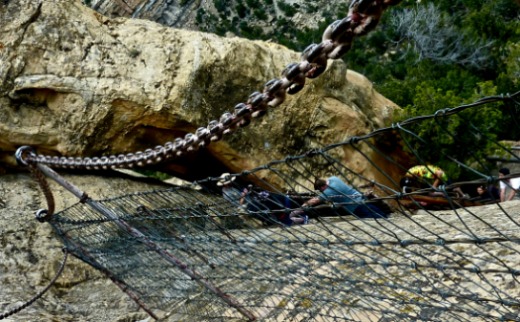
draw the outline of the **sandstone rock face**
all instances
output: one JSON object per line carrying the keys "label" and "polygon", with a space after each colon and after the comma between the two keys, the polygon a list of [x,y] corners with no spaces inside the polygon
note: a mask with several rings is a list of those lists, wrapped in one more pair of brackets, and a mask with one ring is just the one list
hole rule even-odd
{"label": "sandstone rock face", "polygon": [[[10,311],[28,301],[47,285],[56,274],[63,260],[62,243],[49,224],[37,222],[33,216],[37,209],[47,207],[45,200],[34,180],[26,175],[2,175],[0,179],[0,244],[2,248],[0,255],[0,282],[2,286],[0,293],[0,314]],[[146,318],[147,314],[139,309],[135,303],[103,274],[74,257],[69,256],[65,269],[51,291],[45,294],[44,298],[20,313],[9,317],[5,321],[138,321]],[[66,178],[81,189],[87,189],[93,198],[105,198],[131,191],[140,191],[144,188],[164,188],[164,185],[147,184],[139,181],[130,181],[115,177],[106,180],[99,177],[76,177]],[[76,203],[77,199],[50,180],[58,211]]]}
{"label": "sandstone rock face", "polygon": [[[2,110],[0,118],[0,152],[4,164],[14,164],[13,153],[21,145],[34,146],[40,154],[75,156],[96,156],[133,152],[163,144],[207,124],[246,99],[253,91],[261,91],[265,81],[278,77],[287,63],[299,61],[300,55],[276,44],[235,38],[221,38],[211,34],[172,29],[148,21],[119,18],[109,19],[76,1],[45,1],[22,0],[8,2],[0,8],[0,29],[3,34],[0,45],[0,102]],[[330,62],[328,70],[316,80],[308,81],[303,91],[294,96],[259,120],[201,151],[162,166],[163,170],[188,179],[197,179],[219,174],[223,169],[233,172],[251,168],[267,162],[343,140],[351,136],[363,134],[388,123],[397,106],[377,93],[366,78],[349,70],[341,61]]]}

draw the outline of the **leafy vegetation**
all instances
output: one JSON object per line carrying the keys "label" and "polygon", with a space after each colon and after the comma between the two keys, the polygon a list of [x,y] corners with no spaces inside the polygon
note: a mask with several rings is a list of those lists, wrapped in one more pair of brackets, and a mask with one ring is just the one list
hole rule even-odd
{"label": "leafy vegetation", "polygon": [[[520,7],[512,0],[490,1],[474,0],[427,2],[420,5],[406,5],[394,9],[392,13],[384,17],[379,29],[367,37],[366,41],[357,41],[347,56],[349,67],[364,74],[376,84],[376,88],[385,96],[404,108],[402,118],[418,115],[432,114],[438,110],[473,102],[481,97],[518,91],[519,54],[517,45],[520,35]],[[485,108],[464,112],[457,118],[451,118],[448,127],[452,133],[457,133],[457,143],[445,133],[432,132],[432,127],[426,124],[416,126],[414,130],[423,138],[427,138],[428,144],[421,144],[421,153],[426,156],[428,161],[447,167],[446,155],[466,162],[480,164],[490,150],[490,139],[520,140],[520,129],[518,122],[520,106],[512,101],[499,109]],[[446,169],[454,178],[461,174],[459,168]],[[471,125],[477,125],[479,132]]]}
{"label": "leafy vegetation", "polygon": [[159,180],[164,181],[169,179],[173,177],[172,176],[163,172],[153,170],[138,168],[136,168],[135,171],[147,177],[153,178]]}
{"label": "leafy vegetation", "polygon": [[[519,90],[520,68],[520,5],[514,0],[425,0],[419,1],[405,0],[399,5],[392,8],[383,16],[377,29],[362,38],[355,40],[352,48],[344,58],[350,69],[356,70],[372,80],[377,90],[403,108],[402,118],[418,115],[431,114],[438,110],[472,102],[484,96],[515,92]],[[303,1],[298,5],[274,0],[280,11],[276,17],[271,5],[259,0],[239,0],[234,12],[229,12],[229,5],[217,8],[222,13],[220,24],[207,13],[200,20],[207,22],[200,28],[223,35],[228,31],[250,39],[270,39],[300,52],[308,45],[320,42],[323,31],[330,23],[347,15],[348,5],[343,2],[329,12],[322,12],[322,20],[317,28],[303,28],[289,21],[298,12],[314,12],[317,8],[314,1]],[[445,133],[435,132],[426,124],[418,125],[414,130],[424,138],[428,138],[428,145],[417,140],[411,144],[420,146],[422,155],[429,161],[443,165],[446,154],[467,162],[479,162],[483,159],[482,148],[488,146],[491,138],[506,140],[520,140],[520,128],[518,122],[520,107],[516,102],[510,102],[499,109],[484,108],[465,112],[456,118],[450,118],[448,126],[452,133],[457,133],[457,141]],[[273,19],[275,28],[266,28],[268,19]],[[453,177],[458,177],[457,169],[447,169]],[[472,124],[477,124],[481,132],[477,132]],[[258,12],[261,8],[269,11]]]}

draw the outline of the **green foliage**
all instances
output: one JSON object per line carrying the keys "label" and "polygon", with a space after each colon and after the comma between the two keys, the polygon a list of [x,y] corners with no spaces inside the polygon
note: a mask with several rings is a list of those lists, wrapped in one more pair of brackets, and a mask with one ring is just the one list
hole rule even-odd
{"label": "green foliage", "polygon": [[[477,68],[462,64],[434,61],[418,55],[413,49],[415,44],[409,39],[401,39],[391,23],[392,11],[385,15],[377,29],[361,41],[357,41],[345,59],[350,68],[362,73],[373,81],[378,91],[405,109],[400,120],[414,116],[432,114],[439,110],[458,106],[462,104],[473,102],[485,96],[518,91],[520,75],[520,48],[518,44],[520,39],[520,7],[512,0],[486,1],[476,0],[436,1],[441,11],[447,13],[458,33],[466,35],[468,40],[473,41],[485,40],[489,45],[489,61]],[[425,162],[438,163],[454,178],[472,175],[464,172],[446,160],[448,155],[464,162],[486,167],[484,155],[492,153],[490,145],[491,139],[508,140],[520,140],[519,114],[520,106],[514,102],[509,103],[468,110],[444,123],[440,120],[419,123],[411,129],[419,134],[419,138],[409,137],[411,147],[418,150]],[[397,6],[394,11],[409,9],[416,5]]]}
{"label": "green foliage", "polygon": [[[404,0],[398,6],[392,7],[384,14],[377,28],[366,36],[356,38],[351,49],[344,57],[348,67],[367,76],[379,92],[403,108],[402,119],[414,116],[432,114],[441,109],[451,108],[474,101],[484,96],[502,93],[511,93],[520,90],[520,19],[520,7],[515,0],[425,0],[418,2],[414,0]],[[446,156],[452,156],[465,162],[482,163],[484,152],[491,139],[510,140],[520,140],[520,129],[518,118],[520,107],[515,101],[497,106],[468,110],[446,121],[437,118],[433,124],[421,123],[415,126],[413,130],[420,134],[420,138],[409,138],[413,147],[419,149],[424,160],[447,167]],[[321,22],[317,28],[297,26],[289,19],[298,12],[311,13],[320,9],[313,0],[305,0],[293,5],[280,0],[275,3],[286,16],[275,18],[273,32],[269,33],[260,27],[267,24],[268,15],[273,13],[274,0],[237,0],[233,8],[228,0],[215,0],[214,4],[220,14],[220,19],[206,12],[198,10],[196,21],[201,29],[222,35],[229,31],[250,39],[270,39],[300,52],[310,44],[321,42],[323,32],[330,23],[347,15],[348,3],[343,2],[321,13]],[[456,168],[446,169],[453,178],[467,175]],[[401,25],[396,25],[396,17],[401,16],[417,24],[401,20]],[[441,43],[444,48],[433,48]],[[435,17],[426,13],[435,13]],[[422,9],[423,16],[418,16]],[[442,42],[437,40],[440,35]]]}
{"label": "green foliage", "polygon": [[197,10],[196,15],[196,21],[197,25],[201,25],[203,21],[205,13],[205,10],[201,8]]}
{"label": "green foliage", "polygon": [[310,4],[306,6],[305,7],[304,9],[307,14],[315,13],[317,11],[318,7],[318,6],[314,4]]}
{"label": "green foliage", "polygon": [[245,18],[247,15],[249,11],[249,9],[241,2],[240,2],[236,5],[235,9],[237,13],[238,17],[243,18]]}
{"label": "green foliage", "polygon": [[520,43],[515,43],[509,42],[505,47],[503,59],[503,62],[505,66],[505,69],[502,74],[506,81],[510,81],[513,86],[518,88],[520,84]]}
{"label": "green foliage", "polygon": [[267,20],[267,14],[263,8],[259,8],[254,10],[253,13],[255,17],[261,20]]}
{"label": "green foliage", "polygon": [[278,7],[284,12],[287,17],[291,17],[295,15],[297,12],[297,10],[295,6],[290,4],[288,4],[283,1],[278,1]]}
{"label": "green foliage", "polygon": [[148,177],[160,180],[164,180],[163,181],[171,178],[171,176],[165,173],[158,171],[151,170],[145,169],[135,169],[135,171],[139,173]]}
{"label": "green foliage", "polygon": [[244,37],[246,38],[263,39],[265,36],[261,27],[249,25],[247,22],[241,22],[239,26],[239,34]]}
{"label": "green foliage", "polygon": [[455,115],[445,118],[437,111],[473,102],[485,96],[491,96],[496,94],[496,87],[489,81],[476,84],[467,100],[461,101],[454,91],[445,91],[439,88],[436,89],[423,83],[418,87],[413,106],[408,106],[403,118],[421,115],[436,115],[434,120],[413,124],[407,128],[417,134],[419,138],[409,138],[410,149],[420,152],[420,156],[425,162],[437,164],[443,168],[453,178],[472,175],[461,173],[462,169],[456,166],[448,157],[463,161],[465,163],[474,164],[477,169],[484,169],[491,166],[485,162],[485,157],[492,154],[494,145],[493,141],[498,138],[498,132],[505,120],[502,112],[498,105],[492,105],[486,104],[479,108],[468,109]]}
{"label": "green foliage", "polygon": [[229,2],[226,0],[215,0],[214,3],[214,5],[217,11],[221,12],[225,12],[226,9],[228,4],[227,2]]}
{"label": "green foliage", "polygon": [[253,9],[257,9],[261,7],[261,2],[258,0],[246,0],[246,3],[248,7]]}

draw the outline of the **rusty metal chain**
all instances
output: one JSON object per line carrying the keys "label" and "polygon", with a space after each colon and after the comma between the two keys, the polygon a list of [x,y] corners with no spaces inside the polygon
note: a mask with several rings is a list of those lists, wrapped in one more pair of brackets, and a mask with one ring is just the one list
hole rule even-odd
{"label": "rusty metal chain", "polygon": [[306,78],[312,79],[318,77],[326,70],[328,59],[338,59],[349,51],[355,37],[367,34],[377,26],[383,12],[390,6],[396,5],[403,0],[352,0],[347,17],[334,22],[327,27],[323,34],[321,43],[309,45],[302,53],[300,62],[289,63],[281,73],[282,79],[273,79],[264,84],[263,92],[255,92],[251,94],[246,102],[237,104],[234,108],[233,113],[226,112],[217,120],[210,121],[207,127],[200,127],[193,133],[187,133],[184,138],[177,137],[173,142],[167,142],[152,149],[131,153],[90,158],[40,155],[32,153],[25,155],[24,163],[40,163],[55,168],[99,170],[103,169],[130,168],[156,164],[165,160],[175,158],[204,147],[241,127],[249,125],[252,119],[265,115],[268,109],[277,107],[284,102],[287,94],[293,95],[297,93],[304,87]]}

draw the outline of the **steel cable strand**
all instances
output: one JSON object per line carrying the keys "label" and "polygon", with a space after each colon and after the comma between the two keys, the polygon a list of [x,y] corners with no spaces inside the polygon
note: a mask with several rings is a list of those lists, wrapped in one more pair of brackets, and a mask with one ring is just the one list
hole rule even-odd
{"label": "steel cable strand", "polygon": [[61,264],[57,272],[54,277],[49,283],[46,287],[36,294],[33,298],[19,306],[11,310],[0,315],[0,321],[8,317],[18,313],[31,305],[43,296],[55,283],[62,273],[64,269],[68,256],[68,250],[65,248],[63,248],[64,256]]}
{"label": "steel cable strand", "polygon": [[[374,253],[380,256],[376,257],[363,253],[359,253],[359,256],[363,257],[367,257],[371,258],[374,262],[367,262],[363,259],[365,265],[374,265],[383,267],[386,266],[397,266],[395,267],[408,266],[397,262],[398,258],[393,259],[386,256],[384,251],[385,249],[392,252],[392,248],[386,247],[387,246],[395,246],[400,245],[402,246],[400,242],[395,242],[375,241],[379,244],[377,246],[381,247],[380,250],[373,249]],[[438,268],[439,265],[421,252],[411,252],[417,256],[430,263],[430,265],[422,264],[416,267],[433,268]],[[447,258],[446,255],[430,250],[424,247],[424,245],[436,245],[436,242],[429,241],[429,242],[418,243],[416,244],[422,247],[428,252],[433,252],[433,253]],[[349,242],[349,245],[369,245],[374,246],[374,242]],[[404,259],[405,260],[409,260],[407,253],[400,254],[398,252],[394,252],[394,254],[398,254]],[[386,257],[390,262],[394,262],[394,265],[388,262],[384,263],[381,262],[380,258],[384,258]],[[349,253],[356,253],[354,249],[349,248]],[[448,269],[450,267],[443,265],[444,269]],[[338,239],[342,239],[339,236]],[[443,285],[447,287],[447,285]]]}
{"label": "steel cable strand", "polygon": [[[447,297],[452,297],[462,299],[471,299],[475,302],[479,301],[500,302],[496,300],[485,299],[471,297],[467,295],[461,295],[458,293],[452,293],[443,291],[437,288],[430,279],[422,270],[416,269],[415,272],[426,280],[421,280],[416,277],[417,283],[427,282],[431,284],[432,290],[426,291],[413,289],[412,287],[400,285],[399,280],[403,277],[398,277],[391,281],[383,284],[378,280],[368,277],[374,281],[366,280],[357,280],[346,277],[347,281],[353,284],[348,291],[357,295],[362,298],[374,298],[388,302],[395,302],[400,305],[406,304],[435,309],[447,312],[451,315],[456,315],[459,319],[456,321],[465,321],[466,319],[454,312],[472,314],[477,314],[481,317],[487,314],[482,311],[469,311],[467,308],[458,306],[455,307],[447,306],[439,297],[443,299]],[[406,301],[403,297],[397,298],[392,294],[377,295],[369,291],[364,291],[364,289],[383,289],[386,288],[396,291],[400,290],[414,294],[422,300],[410,299]],[[373,270],[370,266],[362,266],[377,275],[378,273]],[[345,277],[337,278],[337,282],[345,282]],[[387,310],[381,310],[381,313],[389,314],[394,312]],[[404,317],[408,318],[411,316],[405,315]],[[486,316],[492,318],[491,314]]]}
{"label": "steel cable strand", "polygon": [[[382,288],[379,280],[370,275],[375,275],[384,279],[388,277],[376,271],[372,266],[374,265],[383,267],[388,266],[400,266],[409,267],[409,265],[401,264],[388,265],[382,264],[375,259],[373,263],[367,262],[364,258],[358,261],[352,260],[342,260],[341,263],[344,264],[350,263],[355,266],[353,267],[355,272],[355,267],[366,268],[373,274],[367,275],[368,281],[354,279],[350,281],[356,286],[359,284],[371,286],[375,286],[377,288]],[[424,275],[421,270],[414,268],[417,273],[423,276],[433,289],[432,291],[426,292],[423,291],[419,292],[404,284],[399,284],[400,278],[393,279],[392,285],[385,285],[385,286],[395,290],[400,289],[427,297],[432,303],[439,300],[432,296],[438,294],[433,291],[437,288],[433,282],[431,282],[428,276]],[[351,290],[362,295],[369,295],[361,298],[370,298],[374,297],[374,293],[368,294],[364,294],[361,290],[364,288],[357,287]],[[360,253],[354,249],[349,249],[349,253],[358,254],[361,258],[365,257],[374,258],[364,252]],[[344,281],[345,277],[341,273],[337,280]],[[433,265],[431,266],[421,266],[425,268],[437,268]],[[395,301],[395,298],[384,298],[387,300]],[[420,283],[422,281],[416,277],[413,277]],[[453,296],[458,293],[449,293]]]}
{"label": "steel cable strand", "polygon": [[[503,269],[494,268],[490,269],[482,269],[470,259],[475,259],[475,261],[481,261],[480,257],[466,255],[452,249],[447,245],[464,244],[472,244],[485,251],[480,245],[484,244],[499,243],[506,241],[514,242],[515,241],[500,239],[487,240],[480,243],[476,243],[475,240],[469,239],[464,240],[449,240],[441,245],[444,249],[453,254],[460,256],[460,258],[469,261],[465,266],[460,266],[458,258],[448,257],[448,254],[444,254],[425,248],[426,244],[422,243],[418,244],[427,251],[431,251],[432,255],[441,256],[456,265],[437,264],[425,257],[426,261],[432,262],[432,265],[418,264],[415,266],[425,268],[432,267],[443,271],[448,270],[461,272],[484,273],[495,273],[520,275],[520,272],[515,272],[508,266],[504,263],[502,263],[505,268]],[[503,291],[497,290],[495,286],[484,278],[480,278],[496,292],[498,297]],[[488,293],[489,293],[489,290],[474,281],[470,280],[469,283],[473,284],[476,288]],[[437,242],[431,242],[428,244],[439,246]],[[419,255],[417,252],[413,254],[423,257],[423,255]],[[495,264],[492,262],[487,260],[487,263]],[[467,267],[469,263],[473,265],[471,267]],[[469,291],[468,287],[466,285],[465,289]],[[401,255],[406,258],[406,254]],[[500,263],[501,261],[495,257]],[[509,295],[504,293],[506,297]],[[380,264],[376,262],[375,264]]]}
{"label": "steel cable strand", "polygon": [[520,96],[520,91],[506,97],[502,96],[489,96],[481,98],[474,102],[468,104],[460,105],[456,107],[451,108],[447,108],[436,111],[434,114],[424,115],[409,118],[405,120],[400,122],[401,125],[407,125],[415,123],[422,120],[434,119],[434,118],[438,117],[441,112],[443,117],[450,116],[458,113],[466,109],[471,108],[490,103],[502,101],[514,100],[517,96]]}
{"label": "steel cable strand", "polygon": [[[468,238],[461,238],[446,240],[416,239],[418,240],[391,240],[387,241],[375,240],[369,241],[363,240],[356,236],[351,234],[346,230],[342,231],[341,237],[337,232],[333,232],[330,230],[324,229],[340,241],[332,241],[328,240],[327,245],[334,245],[338,246],[344,244],[348,246],[399,246],[406,247],[414,245],[419,246],[442,246],[459,244],[478,245],[501,243],[507,242],[516,244],[520,243],[520,238],[510,238],[496,237],[480,239],[477,243],[474,239]],[[353,238],[357,239],[360,241],[347,240],[342,237],[344,235],[349,235]],[[513,271],[513,274],[520,275],[520,270],[507,270],[507,272]],[[321,219],[319,219],[322,225],[331,224]],[[456,251],[451,251],[455,254],[460,254]],[[284,243],[294,243],[288,241],[284,241]],[[280,235],[280,237],[287,237],[284,235]],[[473,258],[470,254],[466,256]],[[354,228],[358,228],[357,226],[353,226]],[[473,257],[476,259],[479,257]],[[431,261],[428,258],[427,261]]]}
{"label": "steel cable strand", "polygon": [[[431,115],[410,118],[401,122],[394,124],[390,127],[379,129],[372,132],[375,133],[379,133],[392,131],[397,128],[400,132],[404,132],[409,134],[414,137],[418,140],[424,143],[428,143],[411,131],[405,128],[404,126],[410,124],[423,120],[437,117],[433,114]],[[250,173],[265,169],[266,167],[278,164],[284,162],[284,160],[272,160],[268,164],[249,170]],[[346,141],[329,145],[321,150],[323,152],[327,151],[336,147],[341,146],[352,143],[352,139],[345,140]],[[364,140],[373,136],[372,134],[368,134],[362,137],[355,137],[359,140]],[[308,153],[296,156],[292,156],[291,159],[305,158]],[[415,151],[409,144],[408,140],[403,139],[407,146],[410,150]],[[487,103],[488,100],[482,99],[479,101],[477,101],[478,105]],[[503,99],[503,98],[498,97],[491,101],[496,101],[498,98]],[[420,156],[417,155],[415,156],[422,160]],[[520,95],[520,92],[519,92],[514,95]],[[218,180],[218,178],[213,178],[214,180]],[[316,152],[312,150],[308,152]],[[205,181],[198,181],[202,183]],[[458,108],[452,108],[455,110]],[[506,149],[505,147],[502,148]]]}
{"label": "steel cable strand", "polygon": [[490,103],[501,101],[505,101],[512,97],[520,96],[520,91],[507,98],[500,96],[492,96],[484,97],[472,103],[457,106],[457,107],[441,109],[436,111],[434,114],[424,115],[409,118],[400,122],[400,125],[403,126],[416,123],[419,121],[438,118],[439,117],[445,117],[457,114],[462,111],[467,109]]}
{"label": "steel cable strand", "polygon": [[[449,155],[447,155],[443,153],[444,156],[455,163],[460,167],[464,168],[466,170],[474,173],[479,175],[483,175],[471,167],[470,167]],[[446,110],[439,110],[433,115],[435,115],[434,119],[437,124],[442,128],[442,124],[440,120],[439,114],[442,113],[443,115],[441,116],[444,116],[444,111]],[[463,113],[458,113],[457,116],[464,120],[466,123],[470,122],[470,127],[475,129],[482,134],[482,132],[469,121],[468,119],[464,118],[464,117]],[[455,143],[457,137],[450,131],[444,131]],[[473,150],[469,151],[469,152],[480,165],[482,165],[482,164],[479,160],[479,158],[476,158]],[[487,141],[487,136],[483,136]]]}

